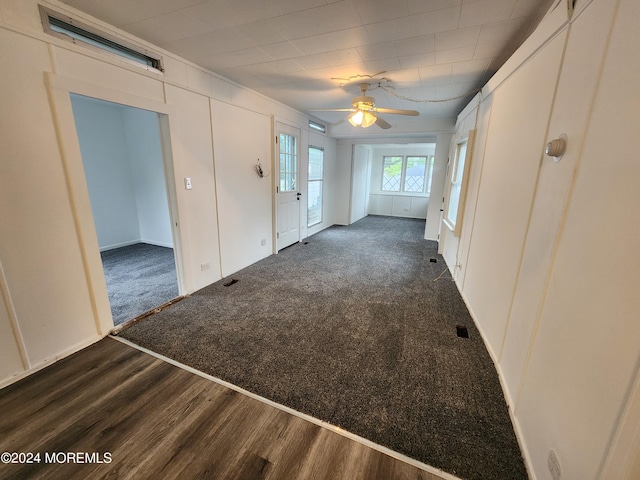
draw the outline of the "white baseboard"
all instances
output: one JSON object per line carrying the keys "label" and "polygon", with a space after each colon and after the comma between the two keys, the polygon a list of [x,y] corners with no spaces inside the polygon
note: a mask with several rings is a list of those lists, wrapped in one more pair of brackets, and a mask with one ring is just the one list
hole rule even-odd
{"label": "white baseboard", "polygon": [[108,251],[119,248],[133,245],[141,243],[157,246],[169,248],[173,248],[173,244],[146,239],[137,239],[135,240],[99,247],[100,252]]}
{"label": "white baseboard", "polygon": [[0,389],[5,387],[31,375],[44,368],[93,344],[104,338],[100,336],[96,336],[84,340],[60,352],[54,356],[46,359],[34,366],[28,369],[13,375],[11,377],[0,380]]}
{"label": "white baseboard", "polygon": [[173,244],[171,243],[160,242],[152,240],[146,239],[141,239],[138,243],[143,243],[151,245],[169,248],[173,248]]}
{"label": "white baseboard", "polygon": [[119,248],[136,244],[141,242],[140,238],[135,240],[104,246],[99,246],[99,251],[102,252]]}

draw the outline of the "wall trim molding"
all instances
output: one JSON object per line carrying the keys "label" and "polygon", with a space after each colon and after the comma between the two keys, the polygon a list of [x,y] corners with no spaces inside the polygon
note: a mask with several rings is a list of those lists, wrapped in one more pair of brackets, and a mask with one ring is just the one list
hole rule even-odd
{"label": "wall trim molding", "polygon": [[104,336],[97,335],[76,344],[66,349],[52,357],[46,359],[36,365],[32,366],[28,369],[21,372],[9,378],[0,380],[0,389],[17,382],[47,367],[52,364],[77,352],[101,340]]}

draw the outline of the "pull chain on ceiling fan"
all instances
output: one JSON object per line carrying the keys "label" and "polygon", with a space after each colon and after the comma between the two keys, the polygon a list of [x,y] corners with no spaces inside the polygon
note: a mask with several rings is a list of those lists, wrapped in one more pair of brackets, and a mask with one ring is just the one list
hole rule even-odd
{"label": "pull chain on ceiling fan", "polygon": [[[362,95],[352,99],[352,108],[318,109],[312,109],[312,111],[352,112],[346,119],[354,126],[359,126],[366,128],[376,123],[380,128],[387,129],[391,128],[390,124],[377,114],[382,113],[400,115],[418,116],[419,112],[412,110],[393,109],[376,107],[374,97],[366,96],[370,83],[361,83],[360,88]],[[345,120],[341,120],[338,124]]]}

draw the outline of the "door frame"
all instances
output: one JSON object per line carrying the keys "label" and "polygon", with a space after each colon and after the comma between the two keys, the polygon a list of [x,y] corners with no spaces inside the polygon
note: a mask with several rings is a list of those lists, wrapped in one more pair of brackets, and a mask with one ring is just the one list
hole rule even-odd
{"label": "door frame", "polygon": [[183,295],[185,290],[183,252],[181,239],[170,132],[171,117],[175,117],[175,109],[167,104],[56,74],[46,72],[45,77],[51,102],[51,106],[60,147],[67,187],[87,283],[97,333],[101,336],[108,334],[114,327],[97,237],[75,122],[70,95],[75,94],[154,112],[158,115],[165,178],[174,246],[174,254],[179,294]]}
{"label": "door frame", "polygon": [[278,253],[278,198],[280,182],[279,162],[280,146],[278,140],[281,128],[295,130],[298,132],[297,153],[297,182],[298,190],[302,195],[299,202],[298,208],[299,212],[298,219],[299,242],[303,237],[303,223],[306,231],[306,212],[303,216],[303,210],[301,205],[306,205],[306,195],[306,187],[304,184],[307,176],[302,174],[307,171],[305,166],[303,171],[303,129],[277,117],[272,117],[273,161],[272,167],[273,177],[272,189],[273,193],[272,203],[273,207],[273,229],[272,242],[274,255]]}

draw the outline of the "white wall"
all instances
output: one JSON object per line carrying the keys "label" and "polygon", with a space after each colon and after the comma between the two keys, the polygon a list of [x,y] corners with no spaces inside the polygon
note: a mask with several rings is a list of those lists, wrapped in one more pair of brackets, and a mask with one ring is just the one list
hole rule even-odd
{"label": "white wall", "polygon": [[[49,108],[49,102],[43,72],[52,70],[48,46],[42,41],[2,28],[0,32],[0,58],[3,63],[3,73],[0,77],[0,94],[2,98],[0,141],[3,147],[3,159],[0,166],[0,258],[6,279],[7,297],[4,302],[12,304],[21,338],[16,340],[27,353],[30,367],[41,365],[90,343],[98,338],[73,213],[70,207],[65,173],[63,169],[55,127]],[[0,350],[0,364],[11,360],[11,349]],[[6,20],[7,5],[2,3],[2,18]],[[10,381],[13,377],[5,377],[0,381]]]}
{"label": "white wall", "polygon": [[2,265],[0,262],[0,351],[3,352],[2,359],[0,363],[0,378],[8,378],[19,373],[29,367],[23,363],[23,358],[19,349],[21,343],[20,339],[16,338],[16,333],[12,317],[13,313],[9,298]]}
{"label": "white wall", "polygon": [[[7,366],[0,373],[0,387],[104,337],[113,326],[100,262],[99,249],[69,94],[74,93],[160,113],[158,117],[167,164],[167,188],[175,224],[171,227],[180,252],[178,263],[184,293],[194,292],[249,262],[269,254],[271,193],[249,168],[259,155],[265,155],[264,163],[271,163],[271,150],[265,151],[272,133],[270,117],[278,117],[306,132],[308,117],[79,12],[54,0],[43,2],[57,10],[162,54],[166,71],[162,75],[148,71],[101,52],[96,52],[43,33],[37,0],[13,1],[0,0],[0,58],[4,64],[0,84],[3,160],[0,164],[0,259],[4,272],[3,297],[8,315],[0,314],[0,327],[4,333],[15,326],[13,337],[3,334],[0,363]],[[136,136],[149,134],[134,130],[138,120],[129,117],[127,129]],[[193,190],[184,190],[184,177],[192,178]],[[334,175],[326,177],[326,189],[333,190]],[[335,149],[335,141],[325,136],[325,147]],[[16,352],[26,352],[21,367]],[[248,131],[244,122],[249,120],[255,131]],[[217,194],[229,185],[237,187]],[[233,220],[226,213],[234,212]]]}
{"label": "white wall", "polygon": [[[220,230],[220,244],[222,264],[222,276],[227,276],[271,254],[273,248],[271,230],[273,218],[271,201],[273,172],[270,164],[271,134],[271,117],[247,110],[238,108],[220,101],[211,100],[212,126],[216,172],[216,187],[218,203],[227,207],[218,211]],[[254,169],[259,159],[267,176],[260,178]],[[243,129],[238,129],[237,125],[243,125]]]}
{"label": "white wall", "polygon": [[[542,154],[540,147],[544,142],[551,105],[564,44],[564,34],[561,34],[517,71],[498,89],[493,94],[491,116],[484,153],[485,160],[482,171],[482,184],[474,207],[477,220],[474,224],[471,253],[464,268],[464,286],[467,297],[478,317],[486,318],[483,328],[489,342],[499,350],[505,334],[513,287],[518,271],[520,258],[528,227],[529,216]],[[485,276],[486,271],[499,271],[500,275]],[[546,75],[538,75],[538,71],[544,71]]]}
{"label": "white wall", "polygon": [[172,248],[173,242],[157,113],[73,95],[72,103],[76,125],[100,251],[141,242]]}
{"label": "white wall", "polygon": [[337,144],[336,157],[335,183],[334,198],[335,200],[333,213],[334,223],[340,225],[350,225],[350,219],[351,191],[352,167],[352,160],[354,143],[339,140]]}
{"label": "white wall", "polygon": [[[547,16],[531,37],[484,88],[479,109],[473,104],[459,117],[457,136],[475,126],[478,130],[460,239],[444,228],[442,251],[496,364],[533,479],[551,479],[546,462],[551,449],[556,452],[562,467],[562,479],[630,478],[640,441],[630,453],[626,442],[638,428],[627,424],[637,417],[637,402],[631,403],[640,360],[640,298],[636,293],[640,280],[640,257],[634,254],[640,234],[637,188],[640,177],[634,128],[640,121],[638,102],[640,79],[640,51],[627,47],[639,41],[634,19],[640,15],[640,5],[634,0],[578,2],[573,20],[568,24],[563,2]],[[543,154],[545,143],[563,133],[568,134],[568,150],[558,164]],[[614,469],[608,458],[627,459],[629,465]],[[622,413],[632,404],[636,415]]]}
{"label": "white wall", "polygon": [[74,115],[95,225],[100,249],[103,250],[132,244],[140,241],[140,228],[131,160],[128,152],[121,106],[97,101],[74,95],[72,99]]}
{"label": "white wall", "polygon": [[369,199],[371,168],[371,148],[363,145],[354,145],[352,164],[351,206],[350,211],[350,223],[354,223],[368,215]]}
{"label": "white wall", "polygon": [[140,109],[128,108],[123,108],[122,113],[125,138],[132,169],[134,188],[139,225],[141,242],[166,247],[173,247],[173,242],[168,200],[163,156],[158,117],[156,113]]}

